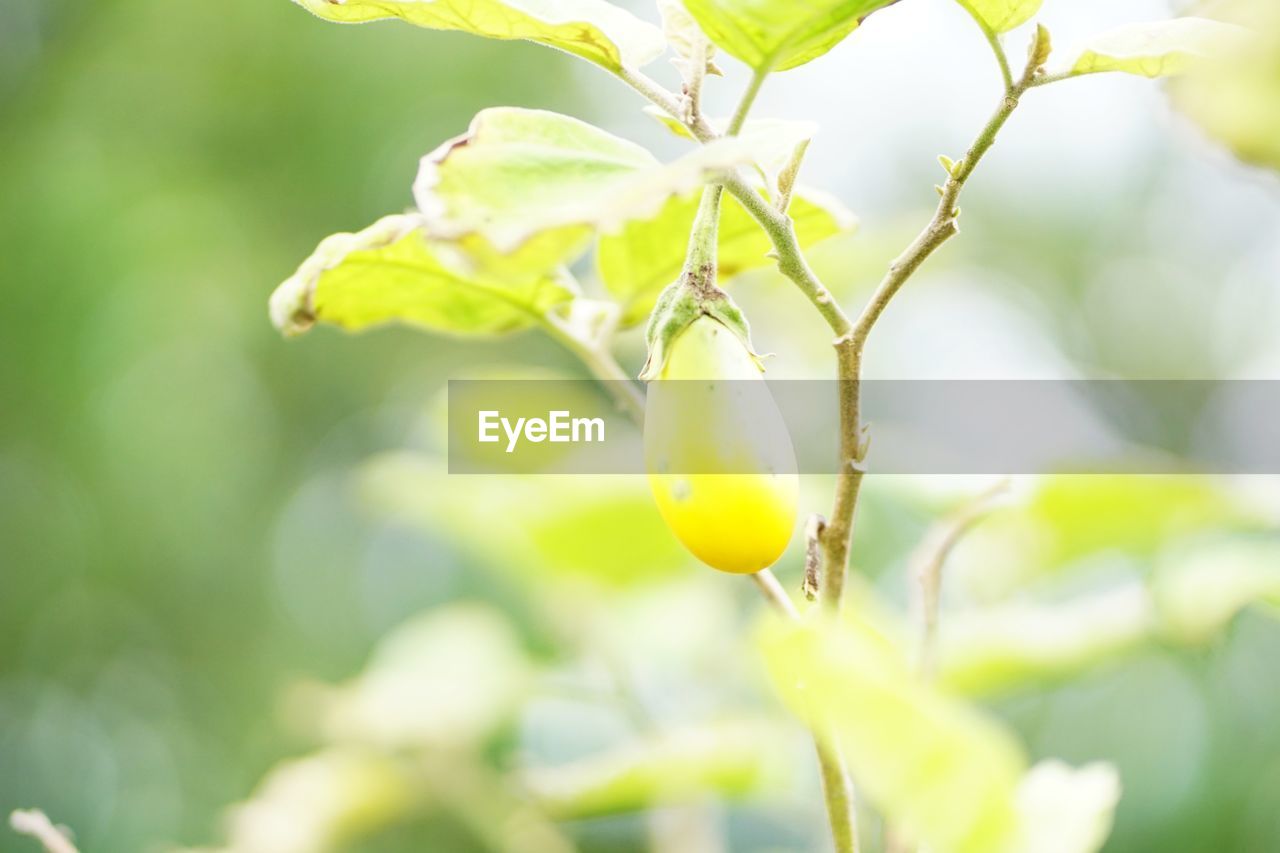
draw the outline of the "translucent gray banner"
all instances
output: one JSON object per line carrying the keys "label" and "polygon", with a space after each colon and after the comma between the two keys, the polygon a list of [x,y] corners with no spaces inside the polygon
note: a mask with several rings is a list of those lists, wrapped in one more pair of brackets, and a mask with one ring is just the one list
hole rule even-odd
{"label": "translucent gray banner", "polygon": [[[968,381],[870,380],[862,382],[863,416],[870,438],[866,470],[883,474],[1280,474],[1280,381]],[[458,474],[667,474],[832,473],[838,468],[839,423],[836,381],[661,382],[650,384],[643,426],[616,406],[606,385],[588,380],[457,380],[449,382],[449,471]]]}

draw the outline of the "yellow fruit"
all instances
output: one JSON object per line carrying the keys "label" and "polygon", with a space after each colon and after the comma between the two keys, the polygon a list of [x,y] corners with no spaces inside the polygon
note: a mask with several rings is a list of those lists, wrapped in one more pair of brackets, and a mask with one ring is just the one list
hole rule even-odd
{"label": "yellow fruit", "polygon": [[702,315],[681,331],[671,344],[666,362],[648,388],[645,423],[645,457],[651,487],[662,517],[682,543],[703,562],[724,572],[750,574],[771,566],[781,555],[791,538],[796,517],[799,487],[794,452],[782,417],[769,391],[756,357],[733,331],[711,316]]}

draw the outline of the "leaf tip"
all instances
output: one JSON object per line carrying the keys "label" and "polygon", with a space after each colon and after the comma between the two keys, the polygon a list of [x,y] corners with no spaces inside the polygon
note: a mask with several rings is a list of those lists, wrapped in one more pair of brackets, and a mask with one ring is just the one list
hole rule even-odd
{"label": "leaf tip", "polygon": [[308,278],[301,270],[280,285],[271,295],[268,305],[269,316],[274,327],[285,337],[297,336],[309,330],[316,322],[316,317],[310,303],[312,290],[308,283]]}

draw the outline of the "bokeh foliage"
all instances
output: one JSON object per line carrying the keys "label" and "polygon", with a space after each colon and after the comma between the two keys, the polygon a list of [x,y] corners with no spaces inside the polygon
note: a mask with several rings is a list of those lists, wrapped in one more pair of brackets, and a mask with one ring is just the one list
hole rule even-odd
{"label": "bokeh foliage", "polygon": [[[536,47],[388,27],[336,28],[309,20],[290,4],[17,3],[0,35],[0,160],[3,275],[0,354],[0,808],[38,804],[77,829],[85,850],[129,851],[168,841],[199,844],[223,841],[222,807],[259,792],[230,827],[310,829],[358,850],[493,849],[511,840],[492,832],[515,814],[529,848],[643,849],[680,821],[684,834],[723,831],[734,849],[814,848],[825,835],[803,738],[773,697],[752,637],[758,603],[742,589],[691,565],[661,527],[641,483],[456,483],[442,476],[430,402],[443,377],[520,362],[577,369],[538,336],[460,346],[392,330],[354,339],[326,330],[285,346],[262,318],[265,295],[326,233],[359,228],[406,205],[417,158],[494,102],[577,113],[601,80]],[[1276,600],[1271,514],[1242,483],[1049,482],[1020,495],[959,553],[949,605],[961,661],[945,676],[1025,741],[1029,759],[1114,760],[1125,788],[1112,849],[1268,848],[1280,837],[1271,808],[1280,786],[1273,665],[1280,635],[1264,603]],[[942,275],[999,271],[984,292],[1015,302],[1035,293],[1037,332],[1084,370],[1121,373],[1153,365],[1230,370],[1251,339],[1246,327],[1226,354],[1207,338],[1145,329],[1143,305],[1092,314],[1108,277],[1144,292],[1102,260],[1127,251],[1138,269],[1162,261],[1212,266],[1258,249],[1245,232],[1229,247],[1153,239],[1142,217],[1178,206],[1160,195],[1191,155],[1163,141],[1154,156],[1166,168],[1099,216],[1066,200],[1028,213],[1019,183],[991,183],[966,211],[967,247],[943,263]],[[872,483],[858,536],[864,614],[902,602],[912,547],[947,502],[911,484]],[[841,293],[864,289],[881,250],[873,234],[823,255]],[[541,810],[493,795],[516,777],[540,793]],[[764,276],[744,282],[744,301],[766,307],[782,292]],[[1197,281],[1167,298],[1192,310],[1210,299]],[[647,821],[634,811],[657,798],[682,802]],[[620,540],[635,544],[601,566]],[[891,615],[879,630],[906,631]]]}

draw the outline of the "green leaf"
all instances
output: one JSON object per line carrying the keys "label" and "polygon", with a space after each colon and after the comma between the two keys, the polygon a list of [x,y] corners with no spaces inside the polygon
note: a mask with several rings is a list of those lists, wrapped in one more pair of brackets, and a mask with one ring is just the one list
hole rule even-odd
{"label": "green leaf", "polygon": [[554,113],[510,108],[493,108],[478,113],[465,136],[450,140],[423,158],[413,191],[431,237],[453,241],[478,234],[504,252],[514,252],[537,234],[549,253],[569,260],[585,249],[591,237],[590,218],[583,211],[606,201],[609,191],[618,189],[640,171],[658,168],[658,161],[646,149],[579,120]]}
{"label": "green leaf", "polygon": [[1104,660],[1110,660],[1148,640],[1157,621],[1146,590],[1135,581],[1109,591],[1061,603],[1043,604],[1024,602],[943,612],[939,626],[940,676],[947,687],[969,695],[984,695],[1045,681],[1067,677]]}
{"label": "green leaf", "polygon": [[1007,729],[970,706],[922,682],[894,647],[855,616],[839,624],[817,623],[808,626],[772,619],[761,633],[761,645],[773,684],[793,711],[834,735],[864,796],[893,824],[927,849],[960,853],[1015,853],[1050,850],[1060,853],[1093,853],[1106,837],[1118,791],[1114,770],[1100,764],[1074,771],[1053,761],[1027,770],[1023,751]]}
{"label": "green leaf", "polygon": [[715,44],[753,68],[764,71],[782,71],[802,65],[826,53],[853,31],[866,16],[897,0],[766,0],[685,0],[685,6]]}
{"label": "green leaf", "polygon": [[522,779],[541,808],[558,820],[574,820],[632,812],[683,802],[704,802],[710,794],[734,799],[751,793],[761,786],[761,782],[786,763],[786,756],[767,747],[784,739],[777,726],[740,720],[710,728],[669,731],[569,764],[530,770]]}
{"label": "green leaf", "polygon": [[1070,56],[1066,70],[1068,76],[1105,72],[1120,72],[1153,78],[1181,74],[1204,61],[1227,56],[1242,43],[1247,31],[1237,26],[1203,18],[1187,17],[1162,21],[1127,25],[1090,38]]}
{"label": "green leaf", "polygon": [[1008,849],[1018,831],[1014,797],[1024,765],[1023,751],[1007,731],[969,707],[922,684],[892,647],[863,624],[852,623],[821,630],[773,621],[762,639],[765,657],[775,685],[792,709],[816,723],[830,726],[864,795],[875,808],[933,850],[990,852]]}
{"label": "green leaf", "polygon": [[1179,78],[1172,89],[1175,104],[1210,136],[1227,145],[1241,160],[1280,171],[1280,111],[1274,108],[1280,101],[1280,9],[1273,4],[1259,4],[1244,0],[1219,8],[1238,17],[1258,39],[1246,49],[1234,52],[1228,61],[1207,65]]}
{"label": "green leaf", "polygon": [[665,51],[664,37],[658,29],[604,0],[294,0],[320,18],[345,23],[359,23],[383,19],[398,18],[423,28],[460,31],[497,39],[520,39],[538,42],[583,58],[614,72],[626,67],[637,68],[655,59]]}
{"label": "green leaf", "polygon": [[429,236],[448,241],[477,237],[504,253],[524,252],[532,240],[543,260],[557,254],[567,262],[584,248],[592,230],[615,231],[632,219],[656,216],[670,197],[689,193],[727,171],[750,164],[782,162],[799,135],[812,134],[812,125],[795,124],[713,141],[664,166],[643,148],[574,118],[554,113],[510,108],[481,111],[464,137],[448,142],[424,158],[414,190]]}
{"label": "green leaf", "polygon": [[[667,580],[688,571],[691,559],[660,518],[644,478],[552,477],[449,477],[443,465],[421,454],[390,454],[373,460],[364,470],[363,489],[372,504],[398,518],[461,543],[495,571],[509,572],[539,588],[562,581],[577,587],[584,585],[627,588]],[[493,536],[494,518],[503,519],[503,536]],[[475,506],[486,507],[486,513],[475,513]],[[500,375],[507,379],[516,374],[509,370]]]}
{"label": "green leaf", "polygon": [[404,623],[380,642],[364,671],[341,686],[305,685],[295,696],[298,712],[316,716],[315,726],[328,741],[390,750],[434,747],[454,750],[482,742],[510,718],[531,682],[533,670],[511,626],[500,612],[483,605],[456,605],[435,609]]}
{"label": "green leaf", "polygon": [[1216,635],[1244,608],[1257,604],[1267,606],[1273,614],[1280,615],[1280,545],[1273,541],[1232,541],[1187,551],[1178,550],[1156,574],[1152,590],[1163,628],[1171,635],[1185,642],[1202,642]]}
{"label": "green leaf", "polygon": [[970,695],[988,694],[1036,682],[1067,677],[1100,662],[1110,660],[1160,636],[1188,643],[1203,643],[1218,635],[1242,610],[1255,605],[1280,617],[1280,545],[1271,540],[1232,539],[1206,545],[1169,547],[1146,588],[1134,581],[1105,592],[1051,605],[1024,602],[943,612],[940,622],[940,675],[947,687]]}
{"label": "green leaf", "polygon": [[1011,31],[1027,21],[1038,12],[1044,0],[959,0],[957,1],[994,33],[1002,33]]}
{"label": "green leaf", "polygon": [[369,833],[401,820],[420,807],[423,791],[411,772],[396,757],[371,750],[332,746],[303,757],[284,761],[273,767],[259,783],[251,798],[232,807],[226,820],[229,844],[220,853],[254,850],[296,851],[341,849]]}
{"label": "green leaf", "polygon": [[[598,245],[597,262],[600,278],[607,288],[623,305],[623,322],[627,324],[641,323],[649,313],[662,289],[677,278],[684,263],[687,241],[698,207],[697,196],[671,198],[656,218],[628,222],[618,234],[602,236]],[[748,270],[766,266],[773,262],[765,255],[773,249],[768,237],[735,199],[725,197],[719,236],[719,274],[722,281]],[[856,219],[837,200],[816,192],[802,190],[794,196],[790,209],[801,245],[807,247],[837,233],[849,231],[856,227]]]}
{"label": "green leaf", "polygon": [[518,275],[498,257],[486,261],[464,254],[455,246],[428,242],[423,237],[420,218],[412,215],[387,216],[361,232],[337,234],[325,239],[293,276],[280,285],[270,299],[270,314],[275,325],[287,336],[303,332],[319,321],[354,330],[395,321],[440,332],[467,335],[489,335],[518,330],[537,323],[541,315],[574,298],[577,290],[568,276],[543,273]]}
{"label": "green leaf", "polygon": [[1022,586],[1100,554],[1149,558],[1170,542],[1216,528],[1250,528],[1261,523],[1210,479],[1197,477],[1117,476],[1063,476],[1046,478],[1026,504],[994,510],[956,549],[949,572],[978,599],[999,598]]}
{"label": "green leaf", "polygon": [[1110,833],[1120,793],[1119,775],[1113,764],[1096,762],[1077,769],[1056,760],[1046,760],[1035,765],[1023,778],[1017,794],[1017,806],[1023,830],[1021,851],[1053,851],[1057,853],[1091,853],[1101,849]]}

